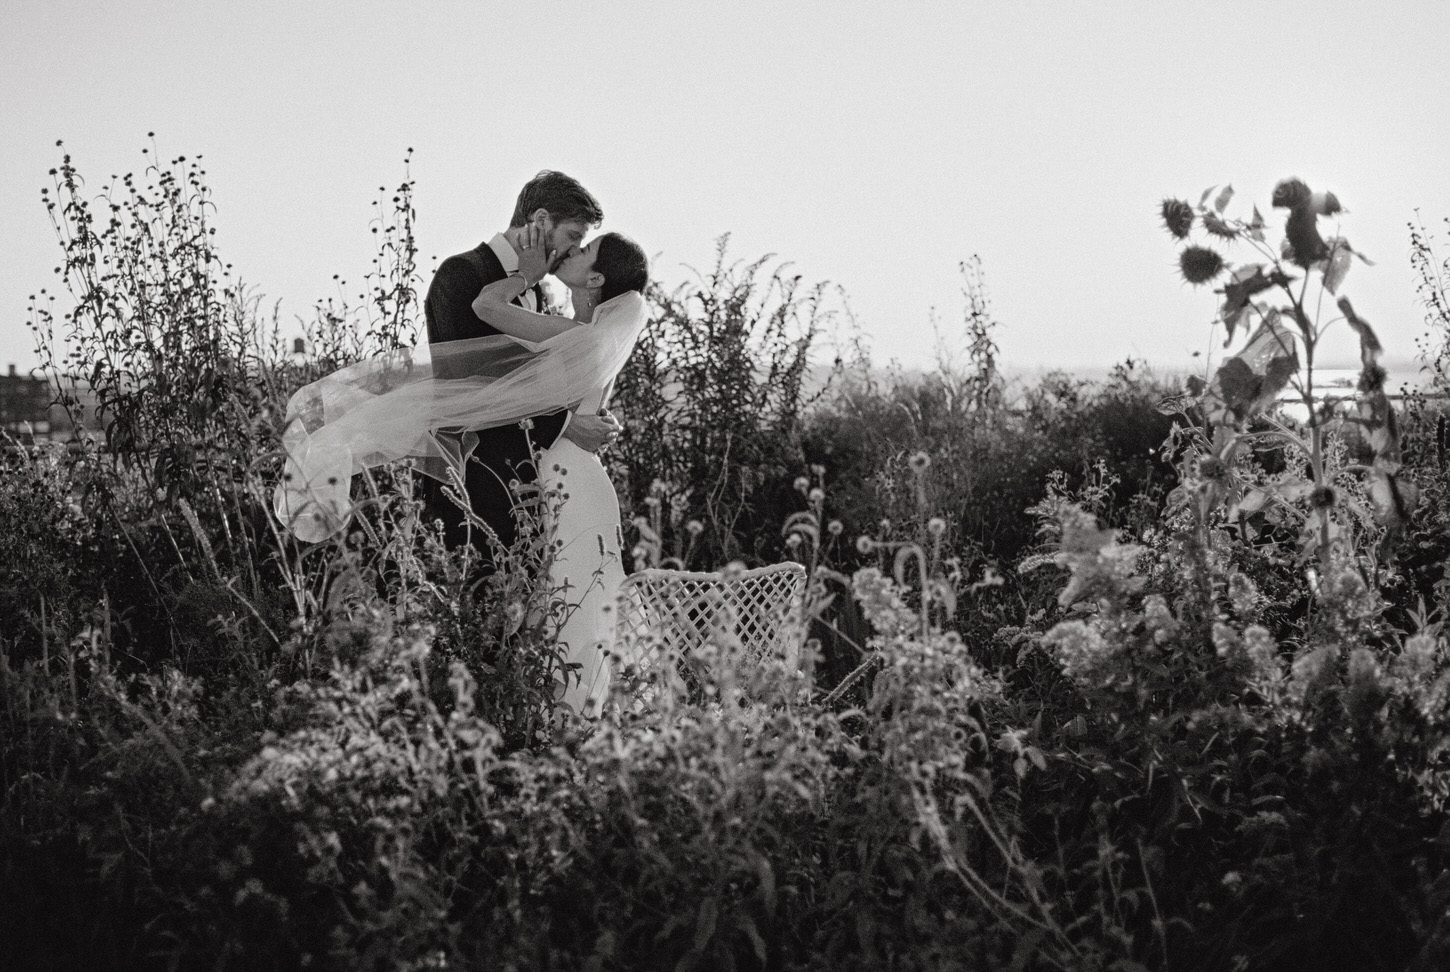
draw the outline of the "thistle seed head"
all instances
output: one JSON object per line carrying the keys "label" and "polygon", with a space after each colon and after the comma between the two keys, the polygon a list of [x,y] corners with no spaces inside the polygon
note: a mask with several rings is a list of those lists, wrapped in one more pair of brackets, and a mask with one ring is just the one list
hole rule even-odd
{"label": "thistle seed head", "polygon": [[1181,252],[1179,261],[1181,274],[1187,282],[1195,286],[1210,282],[1224,270],[1225,264],[1220,254],[1209,248],[1198,246],[1189,246]]}
{"label": "thistle seed head", "polygon": [[1387,377],[1386,369],[1377,364],[1368,364],[1362,370],[1358,382],[1358,388],[1359,392],[1372,393],[1382,391]]}
{"label": "thistle seed head", "polygon": [[1275,187],[1271,199],[1272,206],[1279,208],[1297,209],[1308,205],[1311,200],[1312,193],[1305,183],[1298,179],[1290,177],[1280,181]]}
{"label": "thistle seed head", "polygon": [[1166,198],[1162,201],[1161,214],[1165,227],[1173,237],[1180,240],[1186,238],[1192,226],[1194,219],[1194,212],[1188,203],[1182,200],[1170,198]]}

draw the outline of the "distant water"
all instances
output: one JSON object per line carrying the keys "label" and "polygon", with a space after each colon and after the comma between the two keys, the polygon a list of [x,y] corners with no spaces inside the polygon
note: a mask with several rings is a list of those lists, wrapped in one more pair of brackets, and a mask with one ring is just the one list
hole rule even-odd
{"label": "distant water", "polygon": [[[1418,361],[1404,362],[1397,367],[1392,362],[1386,369],[1385,391],[1391,395],[1401,394],[1405,390],[1415,390],[1429,387],[1430,373],[1421,371]],[[1357,387],[1361,370],[1356,367],[1344,368],[1316,368],[1314,374],[1315,387],[1324,391],[1352,391]]]}
{"label": "distant water", "polygon": [[[1001,368],[1007,382],[1009,397],[1039,386],[1048,374],[1062,374],[1100,386],[1109,381],[1117,367],[1090,366],[1086,367],[1015,366],[1007,361]],[[1385,389],[1393,399],[1411,390],[1429,390],[1431,379],[1429,373],[1421,370],[1419,359],[1408,358],[1383,362],[1387,374]],[[1334,367],[1315,367],[1314,381],[1318,394],[1348,397],[1357,386],[1360,371],[1352,362],[1336,361]],[[1136,362],[1130,372],[1141,382],[1149,382],[1168,389],[1183,388],[1189,375],[1209,378],[1205,368],[1165,367]],[[934,372],[934,368],[872,367],[872,375],[887,382],[893,374],[919,378]],[[809,392],[818,391],[831,375],[833,370],[824,364],[816,364],[808,370],[806,385]],[[1215,355],[1211,368],[1215,371],[1227,355]],[[1282,397],[1295,395],[1291,386]]]}
{"label": "distant water", "polygon": [[[1416,358],[1383,362],[1387,375],[1385,385],[1386,391],[1392,396],[1402,394],[1403,390],[1427,389],[1431,380],[1429,373],[1421,370],[1421,364]],[[1011,368],[1006,369],[1008,380],[1021,386],[1032,386],[1049,373],[1067,373],[1076,378],[1099,384],[1107,382],[1115,369],[1110,367],[1052,368]],[[1336,391],[1344,393],[1354,390],[1359,380],[1360,369],[1351,363],[1335,362],[1335,367],[1316,367],[1313,376],[1316,389],[1325,393]],[[1132,369],[1141,378],[1150,378],[1164,384],[1181,384],[1191,373],[1207,378],[1204,370],[1193,370],[1183,367],[1170,368],[1139,364]],[[1215,356],[1211,370],[1216,370],[1226,356]]]}

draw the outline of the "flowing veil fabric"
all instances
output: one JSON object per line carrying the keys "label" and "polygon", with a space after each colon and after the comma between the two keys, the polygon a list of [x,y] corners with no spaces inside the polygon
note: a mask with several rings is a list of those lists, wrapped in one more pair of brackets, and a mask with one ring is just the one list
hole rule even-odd
{"label": "flowing veil fabric", "polygon": [[359,471],[406,457],[418,458],[420,471],[441,480],[462,479],[464,462],[472,446],[470,436],[438,435],[440,431],[474,430],[505,425],[576,403],[587,391],[607,385],[624,365],[646,320],[643,296],[631,290],[598,306],[591,321],[537,344],[497,335],[397,350],[379,355],[338,371],[300,389],[289,401],[282,443],[285,459],[283,478],[273,494],[274,515],[301,541],[318,542],[342,529],[351,513],[350,480]]}

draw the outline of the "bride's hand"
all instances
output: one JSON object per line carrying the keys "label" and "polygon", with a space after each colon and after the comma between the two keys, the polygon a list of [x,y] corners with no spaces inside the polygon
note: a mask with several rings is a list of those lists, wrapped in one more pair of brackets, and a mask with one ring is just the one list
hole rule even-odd
{"label": "bride's hand", "polygon": [[531,286],[539,282],[550,269],[552,256],[547,249],[547,243],[544,232],[537,224],[531,223],[523,228],[521,235],[521,250],[519,254],[519,270],[525,277],[525,282]]}
{"label": "bride's hand", "polygon": [[588,452],[596,452],[614,442],[622,432],[622,424],[606,410],[600,414],[592,415],[581,413],[574,414],[562,434]]}

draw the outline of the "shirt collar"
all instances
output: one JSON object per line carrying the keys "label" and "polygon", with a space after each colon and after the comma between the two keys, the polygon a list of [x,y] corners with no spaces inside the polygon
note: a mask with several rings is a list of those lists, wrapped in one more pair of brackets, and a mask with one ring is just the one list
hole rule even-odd
{"label": "shirt collar", "polygon": [[499,260],[506,274],[511,274],[517,270],[519,265],[519,258],[517,253],[509,242],[504,234],[498,233],[487,243]]}

